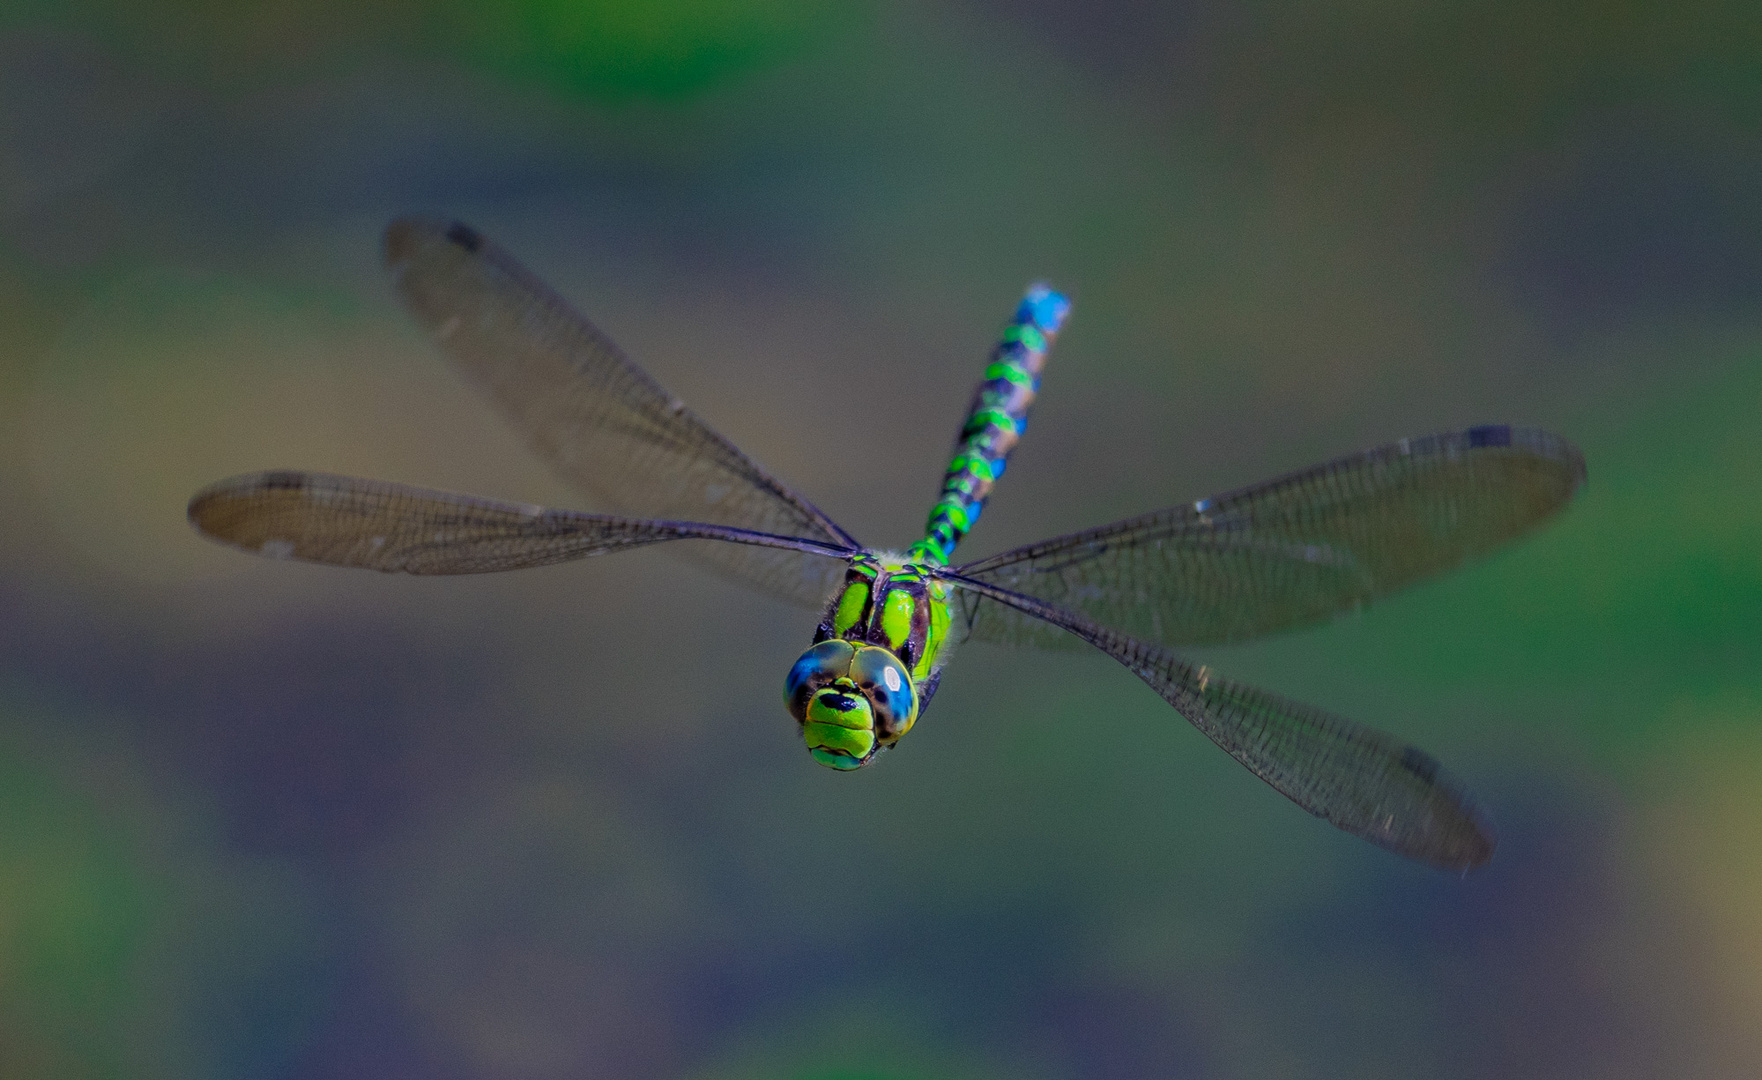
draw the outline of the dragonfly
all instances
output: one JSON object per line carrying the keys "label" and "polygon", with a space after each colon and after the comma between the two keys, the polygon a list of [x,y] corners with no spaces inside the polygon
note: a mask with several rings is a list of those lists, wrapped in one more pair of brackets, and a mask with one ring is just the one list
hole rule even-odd
{"label": "dragonfly", "polygon": [[[1394,736],[1226,678],[1176,651],[1232,643],[1323,621],[1481,556],[1536,528],[1570,502],[1587,478],[1581,451],[1547,431],[1495,424],[1398,441],[1272,480],[957,564],[952,552],[977,519],[1021,436],[1051,347],[1071,311],[1067,298],[1045,285],[1031,286],[995,346],[962,425],[922,539],[901,551],[869,548],[699,418],[510,254],[464,223],[412,218],[395,221],[385,233],[385,260],[397,293],[454,368],[481,391],[560,477],[616,514],[547,508],[353,477],[285,470],[229,477],[195,494],[187,509],[195,529],[216,541],[262,556],[396,573],[469,574],[542,566],[666,542],[738,581],[821,614],[810,645],[787,672],[783,698],[813,759],[838,771],[860,769],[895,744],[924,716],[955,643],[972,640],[1050,648],[1087,643],[1116,659],[1252,773],[1310,813],[1403,857],[1461,873],[1488,863],[1497,841],[1487,815],[1468,789],[1430,755]],[[851,438],[888,421],[886,398],[851,413]]]}

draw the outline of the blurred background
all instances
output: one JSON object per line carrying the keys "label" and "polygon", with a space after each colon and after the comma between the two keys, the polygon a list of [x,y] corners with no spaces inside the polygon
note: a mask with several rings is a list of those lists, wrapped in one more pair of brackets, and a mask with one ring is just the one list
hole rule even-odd
{"label": "blurred background", "polygon": [[[16,1078],[1036,1080],[1067,1078],[1740,1078],[1762,1073],[1762,122],[1762,9],[1744,0],[1407,1],[761,0],[3,0],[0,37],[0,1074]],[[1490,805],[1502,842],[1492,866],[1465,880],[1410,865],[1303,814],[1220,752],[1104,656],[963,648],[919,729],[875,768],[840,776],[810,762],[779,693],[814,619],[657,550],[497,577],[407,580],[251,559],[198,539],[183,520],[188,495],[221,476],[278,466],[324,470],[579,507],[429,348],[400,310],[377,261],[384,223],[412,210],[462,217],[508,246],[723,432],[871,544],[915,539],[973,383],[1024,282],[1045,276],[1076,298],[1029,434],[964,554],[986,552],[1230,488],[1396,438],[1494,421],[1553,428],[1585,448],[1590,486],[1553,527],[1492,560],[1332,625],[1202,657],[1234,676],[1398,733],[1443,758]]]}

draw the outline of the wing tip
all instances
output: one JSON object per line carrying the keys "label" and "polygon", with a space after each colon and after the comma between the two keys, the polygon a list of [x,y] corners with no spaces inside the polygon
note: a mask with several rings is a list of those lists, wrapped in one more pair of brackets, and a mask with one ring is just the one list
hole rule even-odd
{"label": "wing tip", "polygon": [[486,237],[472,227],[458,220],[413,215],[398,218],[390,223],[385,230],[383,241],[385,264],[394,270],[402,269],[417,258],[422,252],[439,244],[449,244],[468,254],[477,254],[487,243]]}
{"label": "wing tip", "polygon": [[1422,758],[1428,766],[1424,771],[1413,769],[1408,761],[1402,762],[1415,776],[1432,787],[1433,802],[1429,821],[1414,834],[1363,835],[1374,842],[1404,857],[1465,876],[1482,869],[1491,862],[1498,844],[1497,833],[1486,809],[1465,787],[1428,755],[1409,746],[1406,756]]}
{"label": "wing tip", "polygon": [[234,543],[226,534],[225,527],[230,521],[226,507],[243,495],[268,491],[299,491],[310,487],[318,477],[314,474],[290,470],[274,470],[229,477],[211,484],[192,495],[186,507],[186,516],[191,525],[204,535],[225,543]]}
{"label": "wing tip", "polygon": [[1491,863],[1498,844],[1497,834],[1483,808],[1466,796],[1460,806],[1467,818],[1469,827],[1466,834],[1453,837],[1445,858],[1430,862],[1438,868],[1457,872],[1465,877],[1483,869]]}
{"label": "wing tip", "polygon": [[212,538],[218,538],[210,526],[217,510],[245,484],[256,479],[255,474],[230,477],[210,484],[192,495],[186,507],[186,516],[190,524],[200,532]]}
{"label": "wing tip", "polygon": [[1392,834],[1376,829],[1349,828],[1337,821],[1331,823],[1396,855],[1441,870],[1466,876],[1484,869],[1492,860],[1498,845],[1497,836],[1483,811],[1470,800],[1454,806],[1459,813],[1458,820],[1443,823],[1439,833],[1424,832],[1417,836]]}
{"label": "wing tip", "polygon": [[1587,468],[1583,451],[1570,440],[1550,430],[1499,424],[1475,426],[1464,431],[1458,435],[1470,449],[1491,448],[1506,448],[1522,452],[1565,467],[1568,474],[1567,498],[1573,496],[1586,484]]}
{"label": "wing tip", "polygon": [[235,536],[236,515],[228,509],[237,491],[236,483],[240,478],[232,478],[209,486],[193,495],[186,508],[187,519],[192,528],[204,538],[237,549],[241,547]]}

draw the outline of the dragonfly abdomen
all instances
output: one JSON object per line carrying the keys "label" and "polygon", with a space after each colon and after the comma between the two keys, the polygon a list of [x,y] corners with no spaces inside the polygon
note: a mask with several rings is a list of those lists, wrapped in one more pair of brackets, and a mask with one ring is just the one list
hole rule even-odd
{"label": "dragonfly abdomen", "polygon": [[1003,474],[1009,454],[1019,440],[1038,389],[1045,358],[1070,309],[1068,298],[1039,282],[1028,289],[1012,321],[997,344],[962,425],[959,440],[945,474],[940,495],[927,520],[925,538],[912,546],[911,556],[945,565],[957,544],[977,520],[997,479]]}

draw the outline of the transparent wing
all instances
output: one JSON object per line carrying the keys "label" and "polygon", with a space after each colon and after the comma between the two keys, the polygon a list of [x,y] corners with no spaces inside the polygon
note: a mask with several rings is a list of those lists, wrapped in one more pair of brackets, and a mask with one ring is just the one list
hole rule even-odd
{"label": "transparent wing", "polygon": [[843,551],[825,545],[716,525],[631,519],[508,503],[357,478],[298,472],[269,472],[229,478],[201,491],[191,501],[187,514],[196,528],[210,538],[251,553],[334,565],[413,574],[471,574],[547,565],[669,540],[710,539],[759,546],[842,567]]}
{"label": "transparent wing", "polygon": [[[414,316],[435,335],[441,350],[464,375],[488,395],[544,461],[606,509],[645,518],[699,521],[852,548],[857,544],[841,528],[705,424],[631,361],[604,335],[504,251],[464,225],[405,218],[390,225],[386,235],[386,259],[397,287]],[[805,606],[820,606],[837,584],[838,569],[821,560],[784,549],[723,546],[694,553],[723,572]]]}
{"label": "transparent wing", "polygon": [[[1176,647],[1231,642],[1318,621],[1476,558],[1534,528],[1567,503],[1585,481],[1584,458],[1574,445],[1548,432],[1499,426],[1405,440],[1238,491],[1026,546],[957,568],[965,576],[1068,607],[1133,637]],[[1071,640],[1010,607],[984,605],[972,623],[972,635],[987,640],[1053,646]]]}
{"label": "transparent wing", "polygon": [[1088,641],[1128,667],[1200,730],[1260,778],[1312,814],[1402,856],[1442,868],[1465,872],[1490,861],[1496,842],[1491,829],[1469,792],[1428,754],[1392,736],[1312,707],[1221,679],[1159,647],[1129,638],[1063,608],[952,574],[944,575],[962,589],[963,607],[969,618],[987,608],[1005,608]]}

